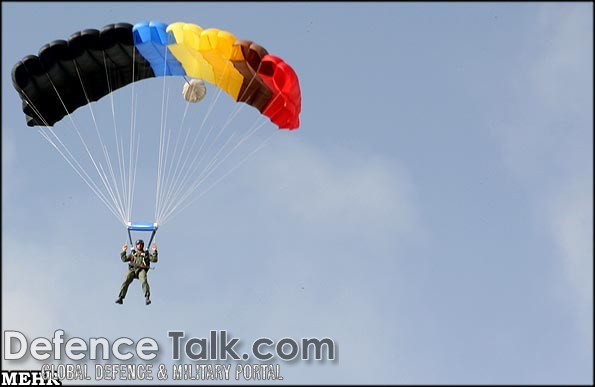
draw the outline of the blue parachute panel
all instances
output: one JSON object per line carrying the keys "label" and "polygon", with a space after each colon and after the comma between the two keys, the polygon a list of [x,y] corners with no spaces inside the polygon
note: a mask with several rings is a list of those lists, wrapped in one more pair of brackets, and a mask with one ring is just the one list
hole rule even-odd
{"label": "blue parachute panel", "polygon": [[168,25],[164,23],[156,21],[148,21],[135,24],[132,29],[133,35],[133,40],[136,48],[143,57],[148,61],[156,76],[175,75],[182,76],[186,74],[181,64],[173,55],[167,47],[168,37],[166,31]]}

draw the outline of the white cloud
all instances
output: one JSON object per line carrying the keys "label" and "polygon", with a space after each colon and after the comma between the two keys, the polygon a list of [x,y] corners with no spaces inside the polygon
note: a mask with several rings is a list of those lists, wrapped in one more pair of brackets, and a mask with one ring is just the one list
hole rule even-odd
{"label": "white cloud", "polygon": [[18,168],[18,145],[14,139],[15,130],[12,128],[3,128],[2,143],[2,180],[7,183],[13,186],[20,187],[22,183],[22,179],[17,172],[16,168]]}
{"label": "white cloud", "polygon": [[[2,162],[3,168],[10,169],[13,167],[14,162],[16,158],[16,147],[13,140],[7,137],[9,136],[3,136],[2,147]],[[11,132],[12,130],[8,128],[3,128],[3,131]]]}
{"label": "white cloud", "polygon": [[587,96],[576,90],[587,90],[584,86],[593,84],[593,63],[592,4],[589,11],[584,9],[590,5],[569,7],[565,6],[555,7],[546,6],[541,9],[533,42],[540,42],[535,48],[541,50],[541,55],[534,64],[531,74],[536,96],[545,107],[559,114],[577,113],[591,108]]}
{"label": "white cloud", "polygon": [[366,235],[381,232],[400,233],[412,231],[419,226],[413,198],[414,186],[405,169],[395,160],[389,160],[362,154],[355,154],[345,149],[322,150],[298,141],[292,141],[272,148],[268,155],[266,165],[259,166],[256,183],[265,196],[268,203],[288,213],[295,220],[331,232],[339,230],[355,230]]}
{"label": "white cloud", "polygon": [[548,219],[554,240],[559,249],[563,271],[576,297],[577,322],[582,332],[591,337],[587,342],[592,343],[592,333],[593,241],[593,195],[592,188],[593,180],[592,159],[593,155],[592,140],[593,133],[592,110],[593,61],[592,18],[582,7],[557,9],[544,8],[540,21],[540,32],[550,44],[535,64],[534,92],[539,98],[540,107],[547,111],[540,121],[543,127],[555,132],[543,154],[551,159],[542,166],[543,170],[561,173],[544,194]]}
{"label": "white cloud", "polygon": [[570,183],[566,189],[556,192],[556,196],[550,199],[546,205],[548,221],[562,260],[561,264],[563,272],[572,288],[572,292],[577,296],[575,306],[579,328],[583,334],[592,338],[584,341],[592,346],[593,280],[593,201],[592,178]]}
{"label": "white cloud", "polygon": [[513,98],[515,109],[498,132],[504,147],[506,166],[518,177],[532,184],[531,179],[542,178],[554,172],[574,174],[577,166],[591,162],[592,150],[593,123],[592,119],[593,51],[592,17],[582,6],[546,5],[541,8],[538,19],[521,48],[528,60],[517,65],[511,78],[511,86],[515,91]]}
{"label": "white cloud", "polygon": [[592,5],[543,5],[538,20],[526,42],[528,62],[516,70],[513,81],[516,94],[513,99],[517,114],[500,128],[498,134],[503,147],[504,163],[513,176],[517,178],[535,203],[536,223],[544,224],[558,250],[563,275],[559,276],[560,282],[553,285],[558,289],[566,289],[566,297],[571,298],[577,312],[575,319],[580,330],[586,335],[585,342],[592,343],[593,229],[593,171],[592,167],[593,151],[593,99],[593,63]]}
{"label": "white cloud", "polygon": [[[54,334],[50,327],[54,327],[59,319],[59,311],[55,310],[53,299],[60,298],[60,291],[53,279],[58,278],[44,259],[39,259],[42,255],[40,250],[25,244],[11,243],[6,236],[3,236],[3,249],[2,254],[3,262],[2,301],[2,325],[4,330],[14,330],[23,333],[29,341],[37,337],[47,337]],[[13,361],[6,364],[11,369],[27,369],[39,365],[28,356],[20,361]],[[36,257],[33,259],[26,259],[29,257]],[[12,247],[16,247],[17,253]],[[5,348],[2,346],[3,354]]]}

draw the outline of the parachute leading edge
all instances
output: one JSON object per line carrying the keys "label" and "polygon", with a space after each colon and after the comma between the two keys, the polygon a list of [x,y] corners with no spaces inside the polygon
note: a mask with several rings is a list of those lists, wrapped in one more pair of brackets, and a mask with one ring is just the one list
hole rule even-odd
{"label": "parachute leading edge", "polygon": [[295,129],[299,127],[299,115],[301,111],[301,95],[298,77],[293,69],[279,57],[270,54],[262,47],[252,42],[239,40],[229,32],[213,28],[205,29],[195,24],[178,22],[169,25],[158,21],[146,21],[134,25],[122,23],[105,26],[101,31],[93,29],[84,30],[71,35],[68,41],[58,40],[41,47],[38,56],[29,55],[15,65],[12,72],[13,85],[21,97],[28,126],[51,126],[76,109],[101,98],[110,92],[138,80],[162,76],[188,76],[202,79],[220,88],[237,101],[246,103],[256,108],[281,129]]}

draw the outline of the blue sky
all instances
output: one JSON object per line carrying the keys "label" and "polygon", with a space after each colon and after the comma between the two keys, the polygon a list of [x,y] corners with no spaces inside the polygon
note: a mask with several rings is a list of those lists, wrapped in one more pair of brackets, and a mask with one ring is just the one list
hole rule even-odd
{"label": "blue sky", "polygon": [[[270,3],[2,3],[2,330],[18,330],[30,337],[51,337],[56,329],[65,329],[67,337],[152,337],[162,344],[164,360],[170,357],[166,331],[180,329],[193,336],[207,337],[209,330],[226,330],[247,342],[262,336],[273,338],[331,337],[338,344],[338,361],[319,363],[280,361],[285,383],[521,383],[593,383],[593,6],[589,3]],[[117,256],[126,237],[125,229],[35,129],[27,127],[9,76],[14,63],[53,39],[64,39],[77,31],[122,21],[133,23],[146,20],[184,21],[231,31],[239,38],[253,40],[290,63],[299,75],[303,99],[300,130],[275,132],[273,125],[263,126],[261,139],[273,134],[269,143],[158,231],[160,261],[149,275],[153,304],[146,308],[138,280],[133,283],[123,306],[113,304],[126,269]],[[155,79],[136,90],[153,100],[137,109],[146,161],[141,161],[134,210],[144,221],[153,214],[159,127],[162,83]],[[170,120],[175,123],[185,109],[174,79],[172,84]],[[234,105],[222,96],[213,122],[222,122]],[[123,121],[130,115],[130,87],[120,92]],[[97,114],[112,120],[108,99],[94,103]],[[39,367],[41,363],[1,361],[4,369]],[[91,121],[83,108],[72,116],[83,127]],[[238,121],[251,123],[257,115],[247,107]],[[192,111],[189,122],[202,118],[205,102]],[[208,88],[209,98],[216,96],[216,88]],[[55,126],[67,133],[72,125]]]}

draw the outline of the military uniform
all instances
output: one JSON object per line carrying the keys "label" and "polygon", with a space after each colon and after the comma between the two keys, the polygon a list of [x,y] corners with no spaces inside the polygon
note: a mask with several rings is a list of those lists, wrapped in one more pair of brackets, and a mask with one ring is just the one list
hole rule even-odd
{"label": "military uniform", "polygon": [[150,295],[150,287],[147,280],[147,272],[149,269],[151,262],[158,262],[158,254],[156,249],[151,255],[146,251],[137,251],[133,250],[127,257],[126,251],[121,251],[121,258],[123,262],[129,262],[129,269],[126,274],[125,278],[120,290],[119,297],[120,300],[125,298],[129,286],[135,278],[139,278],[147,300],[148,302]]}

